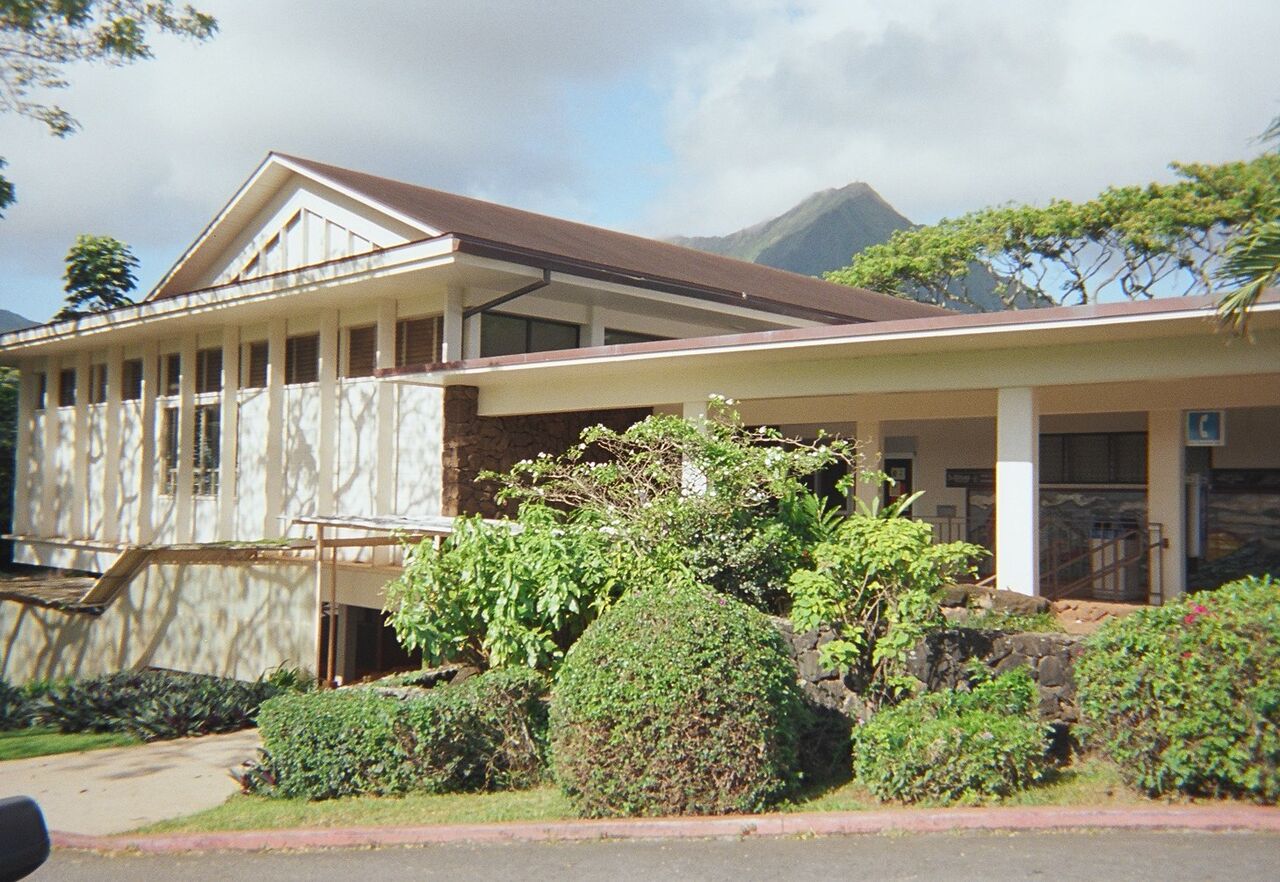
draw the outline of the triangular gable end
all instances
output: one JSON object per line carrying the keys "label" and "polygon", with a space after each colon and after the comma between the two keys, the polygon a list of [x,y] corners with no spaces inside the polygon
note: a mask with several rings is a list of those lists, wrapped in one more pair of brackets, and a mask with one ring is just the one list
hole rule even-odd
{"label": "triangular gable end", "polygon": [[377,250],[436,235],[440,232],[401,216],[272,154],[244,185],[146,299],[156,299],[245,280]]}

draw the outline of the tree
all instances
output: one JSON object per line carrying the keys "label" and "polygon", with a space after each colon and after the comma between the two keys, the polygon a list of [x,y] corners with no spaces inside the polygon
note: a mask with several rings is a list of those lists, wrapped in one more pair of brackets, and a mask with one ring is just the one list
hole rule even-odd
{"label": "tree", "polygon": [[[1227,252],[1218,276],[1230,287],[1221,297],[1218,304],[1218,315],[1223,324],[1242,334],[1246,332],[1249,311],[1256,303],[1265,289],[1280,284],[1280,199],[1274,199],[1266,205],[1254,224],[1231,245]],[[1258,139],[1262,142],[1274,145],[1273,154],[1280,153],[1280,117],[1276,117]]]}
{"label": "tree", "polygon": [[55,320],[68,319],[133,304],[128,295],[136,286],[134,271],[140,264],[127,245],[109,236],[94,236],[81,234],[66,256],[65,289],[67,295],[65,305],[55,316]]}
{"label": "tree", "polygon": [[[54,136],[65,137],[79,128],[75,119],[62,107],[44,103],[33,96],[42,90],[66,88],[69,84],[62,71],[74,62],[99,62],[119,66],[151,58],[150,29],[203,41],[210,39],[217,31],[217,20],[185,4],[179,8],[172,0],[0,0],[0,112],[11,112],[43,122]],[[15,193],[12,183],[0,175],[0,211],[15,201]]]}
{"label": "tree", "polygon": [[1008,308],[1032,302],[1085,303],[1114,298],[1143,299],[1169,294],[1213,293],[1219,289],[1228,252],[1264,217],[1273,218],[1280,199],[1280,155],[1266,154],[1251,161],[1217,165],[1173,164],[1178,179],[1172,183],[1109,188],[1085,203],[1058,199],[1045,206],[1011,205],[988,208],[931,225],[896,232],[889,241],[856,254],[851,265],[827,275],[830,280],[904,296],[922,291],[935,302],[944,303],[948,296],[966,299],[962,281],[975,263],[1000,279],[997,291]]}

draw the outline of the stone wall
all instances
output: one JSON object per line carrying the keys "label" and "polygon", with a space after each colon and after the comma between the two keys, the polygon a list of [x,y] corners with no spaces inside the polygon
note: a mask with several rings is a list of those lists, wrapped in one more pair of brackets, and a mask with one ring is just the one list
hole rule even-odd
{"label": "stone wall", "polygon": [[540,453],[559,454],[577,442],[583,429],[600,423],[619,432],[652,414],[651,408],[640,408],[492,417],[477,415],[478,391],[475,387],[451,386],[444,390],[444,422],[442,444],[442,513],[447,516],[478,513],[491,517],[501,514],[493,500],[493,487],[476,484],[476,478],[482,470],[505,471],[521,460],[534,458]]}
{"label": "stone wall", "polygon": [[[967,681],[965,666],[970,659],[979,658],[997,674],[1021,665],[1028,666],[1039,690],[1041,718],[1046,722],[1070,724],[1077,720],[1076,692],[1072,668],[1081,651],[1081,637],[1056,633],[1007,633],[999,631],[954,628],[930,634],[908,654],[908,672],[932,691],[963,686]],[[852,678],[822,667],[818,660],[818,648],[833,637],[828,629],[797,634],[786,619],[774,619],[775,623],[784,636],[797,666],[802,688],[814,703],[854,720],[865,721],[869,713],[860,695],[861,685]]]}

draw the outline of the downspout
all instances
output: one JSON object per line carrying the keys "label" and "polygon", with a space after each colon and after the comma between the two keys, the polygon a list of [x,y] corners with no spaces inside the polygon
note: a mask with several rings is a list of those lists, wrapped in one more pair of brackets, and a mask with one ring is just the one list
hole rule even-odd
{"label": "downspout", "polygon": [[545,287],[550,284],[550,268],[543,268],[543,279],[534,282],[482,304],[463,310],[462,317],[464,322],[468,319]]}

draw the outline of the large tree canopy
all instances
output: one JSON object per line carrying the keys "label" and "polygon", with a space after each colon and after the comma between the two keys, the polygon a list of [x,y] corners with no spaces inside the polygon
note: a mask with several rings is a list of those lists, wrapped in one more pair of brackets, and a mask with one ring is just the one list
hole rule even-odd
{"label": "large tree canopy", "polygon": [[67,295],[65,304],[55,317],[58,321],[128,305],[134,302],[127,296],[137,284],[134,272],[139,263],[126,244],[108,236],[80,235],[66,256],[65,288]]}
{"label": "large tree canopy", "polygon": [[[74,62],[100,62],[119,66],[152,57],[149,35],[152,29],[204,41],[218,30],[215,19],[186,5],[179,7],[171,0],[0,0],[0,112],[11,112],[43,122],[53,134],[62,137],[74,132],[79,124],[64,108],[44,102],[39,96],[42,91],[68,87],[63,71]],[[0,211],[15,200],[12,183],[0,175]]]}
{"label": "large tree canopy", "polygon": [[1000,279],[997,291],[1007,306],[1039,302],[1069,304],[1121,298],[1140,299],[1170,294],[1219,293],[1231,281],[1222,275],[1224,261],[1232,244],[1254,231],[1259,220],[1272,220],[1280,200],[1280,156],[1267,154],[1250,161],[1218,165],[1174,164],[1175,182],[1110,188],[1088,201],[1055,200],[1045,206],[1009,205],[982,209],[958,218],[895,233],[887,243],[869,248],[855,256],[850,266],[827,274],[830,280],[904,296],[920,293],[937,303],[966,298],[963,281],[975,264]]}

